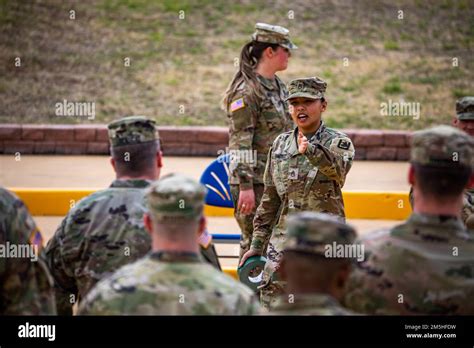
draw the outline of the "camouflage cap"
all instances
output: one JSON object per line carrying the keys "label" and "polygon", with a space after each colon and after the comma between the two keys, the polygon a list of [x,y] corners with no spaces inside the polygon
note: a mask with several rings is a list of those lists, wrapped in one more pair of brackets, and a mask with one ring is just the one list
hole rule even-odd
{"label": "camouflage cap", "polygon": [[443,125],[415,132],[413,135],[411,149],[411,162],[423,165],[427,165],[439,167],[447,167],[459,165],[463,165],[469,167],[474,168],[474,139],[462,131],[450,126]]}
{"label": "camouflage cap", "polygon": [[253,41],[277,44],[285,48],[290,49],[296,49],[298,48],[295,44],[290,41],[289,34],[289,30],[283,27],[264,23],[258,23],[254,26],[256,30],[252,36]]}
{"label": "camouflage cap", "polygon": [[117,146],[138,144],[153,141],[159,140],[159,134],[157,129],[155,126],[155,121],[149,119],[143,116],[129,116],[131,117],[126,117],[113,122],[108,125],[108,130],[109,140],[112,146],[116,147]]}
{"label": "camouflage cap", "polygon": [[288,84],[288,88],[289,96],[285,99],[288,100],[293,98],[302,97],[312,99],[319,99],[324,98],[324,94],[327,87],[327,83],[323,80],[318,77],[311,77],[307,78],[301,78],[293,80]]}
{"label": "camouflage cap", "polygon": [[178,219],[195,220],[202,216],[206,191],[204,186],[192,179],[180,174],[170,174],[155,182],[150,187],[147,194],[147,203],[150,214],[155,217],[159,222],[167,219]]}
{"label": "camouflage cap", "polygon": [[316,254],[321,255],[325,255],[327,245],[331,245],[334,243],[342,245],[353,244],[356,238],[356,232],[353,227],[345,223],[337,216],[326,214],[306,211],[289,216],[287,227],[287,239],[285,243],[285,250]]}
{"label": "camouflage cap", "polygon": [[470,120],[474,120],[474,96],[466,96],[456,101],[456,115],[458,119],[463,121]]}

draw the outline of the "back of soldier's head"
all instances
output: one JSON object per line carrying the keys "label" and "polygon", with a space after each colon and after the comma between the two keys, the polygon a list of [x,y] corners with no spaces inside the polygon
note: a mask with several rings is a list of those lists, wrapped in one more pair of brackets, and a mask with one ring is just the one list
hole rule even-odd
{"label": "back of soldier's head", "polygon": [[287,227],[287,238],[284,249],[285,267],[285,274],[288,280],[290,287],[301,288],[315,283],[322,292],[331,287],[337,273],[348,269],[354,258],[363,258],[363,248],[359,245],[354,243],[356,236],[355,230],[350,226],[346,224],[338,217],[326,214],[313,212],[304,212],[289,216]]}
{"label": "back of soldier's head", "polygon": [[165,235],[171,238],[178,237],[177,234],[187,233],[192,235],[196,230],[196,226],[203,217],[204,201],[206,190],[204,186],[192,179],[180,174],[170,174],[152,183],[147,193],[147,203],[148,213],[156,226],[160,226],[155,232],[159,234]]}
{"label": "back of soldier's head", "polygon": [[414,169],[415,179],[414,186],[417,186],[423,195],[441,202],[455,199],[460,196],[468,183],[472,174],[472,170],[474,166],[474,139],[464,132],[449,126],[439,126],[413,133],[411,152],[411,162]]}
{"label": "back of soldier's head", "polygon": [[111,155],[115,162],[115,169],[119,175],[134,177],[145,175],[152,170],[156,165],[156,156],[160,149],[160,142],[159,134],[154,121],[142,116],[129,116],[113,122],[108,125],[108,132],[111,149]]}

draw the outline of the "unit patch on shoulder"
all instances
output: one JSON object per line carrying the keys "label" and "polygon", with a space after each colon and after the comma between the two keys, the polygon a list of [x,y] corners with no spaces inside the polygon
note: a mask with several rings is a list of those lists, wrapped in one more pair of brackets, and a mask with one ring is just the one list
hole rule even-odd
{"label": "unit patch on shoulder", "polygon": [[348,150],[350,148],[351,144],[348,140],[344,139],[340,139],[337,145],[337,147],[344,150]]}
{"label": "unit patch on shoulder", "polygon": [[230,111],[233,112],[234,112],[240,109],[245,107],[244,101],[243,98],[238,98],[240,99],[237,99],[230,104]]}

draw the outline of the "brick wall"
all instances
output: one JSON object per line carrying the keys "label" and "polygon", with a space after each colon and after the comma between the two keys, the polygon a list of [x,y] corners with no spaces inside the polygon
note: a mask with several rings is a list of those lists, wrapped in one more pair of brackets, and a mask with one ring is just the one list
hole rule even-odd
{"label": "brick wall", "polygon": [[[0,124],[0,153],[11,154],[18,152],[25,154],[109,154],[109,149],[106,125],[34,125]],[[166,126],[158,128],[163,142],[163,151],[165,155],[182,156],[216,156],[219,151],[223,151],[228,145],[228,131],[226,127],[183,127]],[[342,130],[351,138],[356,147],[356,160],[397,160],[404,161],[409,159],[409,148],[411,133],[404,131],[369,130]]]}

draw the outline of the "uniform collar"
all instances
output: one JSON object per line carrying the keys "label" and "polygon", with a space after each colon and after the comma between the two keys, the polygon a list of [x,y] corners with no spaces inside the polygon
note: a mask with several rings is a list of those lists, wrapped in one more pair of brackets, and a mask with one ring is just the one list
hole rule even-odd
{"label": "uniform collar", "polygon": [[[298,133],[298,127],[296,127],[293,131],[293,136],[291,137],[291,141],[289,147],[289,153],[293,156],[297,155],[299,154],[297,141]],[[316,132],[309,140],[310,143],[314,144],[320,141],[321,140],[321,136],[324,131],[326,127],[323,121],[324,120],[320,120],[320,125],[317,131]]]}
{"label": "uniform collar", "polygon": [[[437,237],[445,239],[461,233],[468,233],[461,219],[455,216],[445,215],[435,215],[416,213],[412,213],[405,223],[404,225],[408,225],[414,227],[407,229],[395,229],[393,234],[398,234],[397,231],[409,231],[418,235],[423,239],[430,239],[430,237]],[[424,231],[428,231],[425,234]]]}
{"label": "uniform collar", "polygon": [[272,91],[275,90],[275,84],[279,86],[277,87],[280,87],[280,84],[276,75],[274,79],[269,79],[257,73],[256,75],[261,84],[267,89]]}
{"label": "uniform collar", "polygon": [[203,261],[200,255],[196,253],[190,252],[166,251],[155,251],[150,253],[150,258],[157,261],[166,262],[171,262],[194,263],[198,263]]}
{"label": "uniform collar", "polygon": [[295,294],[293,303],[289,303],[288,296],[283,296],[279,297],[272,308],[272,310],[290,310],[292,311],[300,309],[304,310],[311,308],[327,308],[332,307],[339,306],[338,302],[331,296],[327,294],[317,293],[311,293],[309,294]]}
{"label": "uniform collar", "polygon": [[144,188],[150,185],[152,181],[151,180],[137,179],[126,179],[128,180],[115,179],[110,186],[112,188]]}

